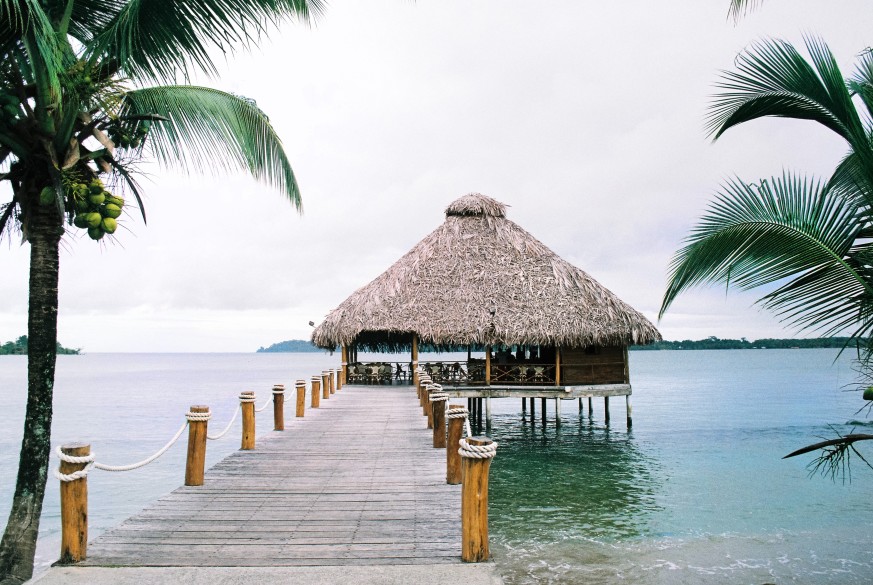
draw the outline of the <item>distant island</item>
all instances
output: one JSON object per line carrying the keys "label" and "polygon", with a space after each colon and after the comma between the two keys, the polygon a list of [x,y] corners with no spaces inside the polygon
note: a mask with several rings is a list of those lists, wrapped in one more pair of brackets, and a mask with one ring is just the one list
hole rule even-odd
{"label": "distant island", "polygon": [[[701,340],[663,341],[643,346],[629,346],[630,350],[650,351],[655,350],[707,350],[730,349],[785,349],[818,348],[844,348],[849,341],[849,337],[837,337],[802,339],[779,339],[767,338],[750,341],[744,337],[740,339],[721,339],[714,336]],[[854,340],[851,345],[855,344]]]}
{"label": "distant island", "polygon": [[[846,337],[837,337],[802,339],[781,339],[767,338],[750,341],[744,337],[740,339],[721,339],[714,336],[701,340],[663,341],[643,346],[630,346],[628,350],[641,351],[664,350],[703,350],[726,349],[789,349],[812,348],[843,348],[850,339]],[[265,347],[258,348],[257,352],[321,352],[326,350],[314,346],[310,340],[287,340]],[[443,351],[466,351],[466,347],[459,346],[455,348],[443,348]],[[424,345],[419,349],[423,352],[433,351],[433,348]],[[472,348],[476,351],[484,351],[484,348]]]}
{"label": "distant island", "polygon": [[[22,335],[17,340],[6,342],[0,346],[0,355],[26,355],[28,348],[28,339],[26,335]],[[56,353],[59,355],[80,355],[81,349],[64,348],[60,343],[57,343],[57,349]]]}
{"label": "distant island", "polygon": [[317,347],[309,340],[288,340],[276,343],[275,343],[267,347],[260,347],[256,352],[260,353],[271,352],[321,352],[325,351],[324,349]]}

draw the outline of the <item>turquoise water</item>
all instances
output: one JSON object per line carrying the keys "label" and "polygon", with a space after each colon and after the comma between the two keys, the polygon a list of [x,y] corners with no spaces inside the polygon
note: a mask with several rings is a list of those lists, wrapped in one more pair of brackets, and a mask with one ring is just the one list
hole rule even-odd
{"label": "turquoise water", "polygon": [[[832,432],[873,432],[865,413],[854,414],[862,404],[860,393],[844,391],[854,377],[848,355],[835,361],[835,350],[752,350],[744,351],[631,352],[634,427],[626,430],[623,399],[611,400],[611,424],[604,423],[602,399],[580,415],[576,401],[562,401],[561,426],[555,424],[554,401],[549,401],[546,425],[542,425],[540,402],[534,423],[522,413],[519,400],[494,400],[492,436],[501,444],[491,472],[490,515],[492,551],[507,583],[690,583],[774,583],[847,584],[873,582],[873,472],[856,460],[850,484],[807,474],[808,457],[782,461],[782,455]],[[153,453],[176,431],[189,404],[209,404],[215,414],[210,428],[222,429],[234,409],[238,391],[255,389],[262,404],[274,382],[287,384],[338,364],[338,357],[319,354],[94,354],[59,357],[53,437],[56,443],[87,439],[102,462],[129,463]],[[129,473],[94,472],[89,478],[91,537],[109,528],[182,483],[184,448],[180,443],[154,464]],[[0,357],[0,466],[15,469],[24,403],[25,360],[17,355]],[[42,567],[56,559],[58,547],[57,481],[49,481],[37,563]],[[208,465],[238,448],[238,433],[231,432],[226,440],[209,443]],[[0,514],[5,520],[14,483],[12,471],[0,475]],[[270,431],[272,417],[259,417],[259,434]]]}

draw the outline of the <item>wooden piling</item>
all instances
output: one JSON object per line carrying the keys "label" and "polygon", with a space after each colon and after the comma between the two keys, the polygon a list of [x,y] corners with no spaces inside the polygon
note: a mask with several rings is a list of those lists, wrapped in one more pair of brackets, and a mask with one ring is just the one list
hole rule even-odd
{"label": "wooden piling", "polygon": [[313,376],[311,379],[311,408],[320,408],[320,403],[321,389],[320,391],[321,378],[317,376]]}
{"label": "wooden piling", "polygon": [[430,400],[430,394],[433,390],[433,386],[429,385],[425,387],[425,399],[425,413],[427,417],[427,429],[434,429],[433,408],[433,404]]}
{"label": "wooden piling", "polygon": [[542,412],[541,415],[542,419],[542,423],[545,427],[546,423],[547,413],[546,398],[541,398],[541,408]]}
{"label": "wooden piling", "polygon": [[296,392],[296,417],[304,417],[305,411],[305,394],[306,384],[305,380],[297,380],[295,384]]}
{"label": "wooden piling", "polygon": [[418,386],[420,377],[418,371],[418,338],[416,334],[413,334],[412,338],[411,357],[411,363],[412,371],[411,373],[413,385]]}
{"label": "wooden piling", "polygon": [[593,417],[593,397],[589,396],[588,399],[588,405],[589,417]]}
{"label": "wooden piling", "polygon": [[341,389],[343,385],[343,379],[342,370],[336,370],[335,368],[334,373],[336,380],[336,390],[338,393]]}
{"label": "wooden piling", "polygon": [[330,399],[329,375],[329,371],[323,371],[321,377],[321,381],[322,399]]}
{"label": "wooden piling", "polygon": [[[184,486],[201,486],[204,482],[205,460],[208,420],[193,420],[189,419],[188,426],[189,431]],[[191,414],[209,413],[209,407],[205,405],[193,405],[188,409]]]}
{"label": "wooden piling", "polygon": [[477,427],[481,430],[483,423],[483,399],[478,397],[477,412]]}
{"label": "wooden piling", "polygon": [[530,417],[531,423],[535,423],[536,417],[536,407],[535,398],[531,397],[530,402]]}
{"label": "wooden piling", "polygon": [[[464,417],[448,418],[448,429],[446,445],[447,451],[447,471],[446,480],[447,484],[454,485],[461,483],[461,458],[458,452],[459,442],[463,435],[464,421]],[[464,409],[462,404],[451,404],[448,409]]]}
{"label": "wooden piling", "polygon": [[431,403],[433,426],[433,448],[446,448],[446,432],[445,413],[447,401],[443,399]]}
{"label": "wooden piling", "polygon": [[629,429],[632,427],[632,408],[630,395],[626,395],[626,422]]}
{"label": "wooden piling", "polygon": [[[462,561],[467,562],[479,562],[487,560],[490,556],[488,537],[488,483],[491,458],[479,459],[462,454],[462,507],[461,511],[462,521]],[[492,444],[491,440],[486,437],[470,437],[465,440],[471,446],[483,446]]]}
{"label": "wooden piling", "polygon": [[272,389],[273,397],[274,430],[279,431],[284,431],[284,385],[280,384],[275,384]]}
{"label": "wooden piling", "polygon": [[604,400],[604,411],[605,421],[608,423],[610,420],[609,401],[609,397],[605,395]]}
{"label": "wooden piling", "polygon": [[486,397],[485,400],[486,423],[486,427],[490,429],[492,422],[491,401],[491,397]]}
{"label": "wooden piling", "polygon": [[332,370],[328,370],[329,392],[331,395],[336,393],[336,389],[335,370],[331,369]]}
{"label": "wooden piling", "polygon": [[349,358],[347,346],[343,344],[341,347],[341,383],[345,384],[348,378],[347,376],[348,368],[348,358]]}
{"label": "wooden piling", "polygon": [[251,450],[255,449],[255,393],[252,391],[245,391],[240,393],[241,408],[242,414],[242,429],[241,450]]}
{"label": "wooden piling", "polygon": [[[60,488],[61,528],[62,534],[61,551],[59,563],[64,564],[76,563],[86,559],[87,552],[88,530],[87,520],[88,514],[87,491],[87,478],[83,477],[69,482],[61,481]],[[84,457],[90,455],[90,444],[80,443],[69,443],[61,447],[61,451],[66,455],[74,457]],[[61,460],[59,472],[68,475],[85,468],[88,463],[69,463]]]}
{"label": "wooden piling", "polygon": [[556,426],[559,426],[561,423],[561,402],[559,398],[555,398],[555,408]]}
{"label": "wooden piling", "polygon": [[524,412],[526,411],[526,407],[527,399],[526,397],[522,397],[522,411]]}

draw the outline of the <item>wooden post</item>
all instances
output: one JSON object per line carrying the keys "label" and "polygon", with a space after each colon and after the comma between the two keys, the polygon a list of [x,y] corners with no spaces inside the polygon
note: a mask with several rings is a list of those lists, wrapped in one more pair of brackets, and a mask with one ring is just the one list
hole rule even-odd
{"label": "wooden post", "polygon": [[536,417],[536,407],[535,398],[531,396],[530,401],[530,419],[532,424],[535,423]]}
{"label": "wooden post", "polygon": [[321,389],[320,391],[321,378],[317,376],[313,376],[311,379],[311,408],[320,408],[320,403]]}
{"label": "wooden post", "polygon": [[330,397],[329,376],[329,372],[323,370],[321,377],[321,381],[322,399],[329,399]]}
{"label": "wooden post", "polygon": [[626,420],[628,429],[632,428],[632,407],[631,402],[630,395],[626,395]]}
{"label": "wooden post", "polygon": [[492,423],[491,404],[491,400],[490,396],[485,398],[486,422],[486,428],[490,428]]}
{"label": "wooden post", "polygon": [[433,448],[446,448],[446,432],[445,413],[447,402],[444,395],[442,399],[431,403],[433,423]]}
{"label": "wooden post", "polygon": [[556,386],[561,386],[561,348],[556,346],[556,370],[555,372]]}
{"label": "wooden post", "polygon": [[275,384],[272,389],[273,397],[274,425],[274,430],[279,431],[284,431],[284,385],[280,384]]}
{"label": "wooden post", "polygon": [[336,389],[335,370],[331,369],[332,370],[328,370],[329,392],[331,395],[336,393]]}
{"label": "wooden post", "polygon": [[[60,489],[61,525],[62,534],[61,551],[59,562],[63,564],[75,563],[85,560],[87,552],[88,529],[87,522],[88,513],[87,492],[87,478],[84,477],[66,482],[61,480]],[[61,451],[66,455],[74,457],[85,457],[90,455],[90,445],[83,443],[69,443],[61,447]],[[88,463],[68,463],[62,460],[60,464],[60,473],[68,475],[85,468]]]}
{"label": "wooden post", "polygon": [[522,397],[522,411],[525,412],[526,410],[526,405],[527,399],[526,397]]}
{"label": "wooden post", "polygon": [[477,426],[481,431],[483,420],[483,398],[478,398],[477,411]]}
{"label": "wooden post", "polygon": [[[202,420],[189,420],[188,425],[189,429],[184,486],[201,486],[204,482],[205,460],[208,420]],[[204,405],[191,405],[188,413],[197,414],[209,413],[209,407]]]}
{"label": "wooden post", "polygon": [[433,388],[430,384],[425,387],[425,408],[427,419],[427,429],[434,429],[433,410],[433,404],[430,400],[430,394]]}
{"label": "wooden post", "polygon": [[490,385],[491,377],[491,346],[486,344],[485,351],[486,356],[485,359],[485,385],[488,386]]}
{"label": "wooden post", "polygon": [[579,413],[583,413],[583,402],[581,397],[579,397],[578,400],[578,407]]}
{"label": "wooden post", "polygon": [[561,405],[561,399],[559,398],[555,398],[555,410],[556,422],[556,426],[559,426],[561,423],[561,411],[560,413]]}
{"label": "wooden post", "polygon": [[297,380],[295,384],[296,390],[296,417],[304,417],[305,411],[305,394],[306,384],[305,380]]}
{"label": "wooden post", "polygon": [[341,384],[339,385],[345,384],[348,378],[348,362],[349,354],[347,346],[343,344],[341,347]]}
{"label": "wooden post", "polygon": [[541,407],[542,411],[541,415],[542,419],[542,423],[545,427],[546,423],[547,411],[546,402],[546,398],[541,398]]}
{"label": "wooden post", "polygon": [[343,385],[343,374],[342,369],[338,370],[334,369],[334,373],[336,380],[336,391],[339,392]]}
{"label": "wooden post", "polygon": [[[479,562],[487,560],[490,556],[488,537],[488,482],[491,458],[475,458],[462,454],[462,561],[467,562]],[[465,440],[471,446],[483,446],[492,445],[492,441],[486,437],[470,437]]]}
{"label": "wooden post", "polygon": [[255,446],[255,393],[252,391],[245,391],[240,393],[241,408],[242,414],[242,431],[241,450],[253,450]]}
{"label": "wooden post", "polygon": [[607,423],[610,421],[609,402],[609,396],[605,396],[604,399],[604,408],[605,420]]}
{"label": "wooden post", "polygon": [[593,397],[589,396],[588,399],[588,403],[589,417],[593,417]]}
{"label": "wooden post", "polygon": [[412,381],[414,386],[419,386],[418,361],[418,338],[416,334],[413,334],[412,341],[411,353],[412,375]]}
{"label": "wooden post", "polygon": [[[461,458],[458,452],[459,442],[463,435],[464,421],[464,417],[453,417],[448,419],[448,429],[446,445],[447,449],[447,471],[446,480],[447,484],[455,485],[461,483]],[[464,408],[462,404],[451,404],[448,409],[462,410]]]}

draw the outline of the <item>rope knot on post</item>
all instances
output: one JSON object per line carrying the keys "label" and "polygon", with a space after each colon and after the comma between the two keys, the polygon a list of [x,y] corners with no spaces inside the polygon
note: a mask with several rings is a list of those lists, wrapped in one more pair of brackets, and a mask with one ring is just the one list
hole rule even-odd
{"label": "rope knot on post", "polygon": [[446,417],[449,419],[454,419],[459,418],[464,419],[468,418],[469,410],[465,407],[460,408],[456,407],[454,408],[450,408],[447,410]]}
{"label": "rope knot on post", "polygon": [[254,391],[244,391],[239,394],[239,399],[240,403],[254,403],[256,399]]}
{"label": "rope knot on post", "polygon": [[273,386],[272,391],[273,395],[284,395],[285,391],[285,388],[283,384],[277,384]]}
{"label": "rope knot on post", "polygon": [[463,438],[459,440],[459,448],[458,453],[462,456],[460,457],[475,459],[490,459],[495,457],[498,445],[498,442],[492,442],[482,445],[474,445],[469,443],[466,439]]}
{"label": "rope knot on post", "polygon": [[437,392],[431,392],[428,399],[432,402],[443,402],[449,400],[449,395],[444,392],[435,391]]}
{"label": "rope knot on post", "polygon": [[184,415],[188,422],[208,422],[211,418],[211,412],[199,412],[189,411]]}
{"label": "rope knot on post", "polygon": [[62,473],[59,468],[54,471],[55,478],[63,482],[71,482],[80,479],[85,478],[90,470],[94,467],[95,455],[93,452],[88,455],[82,456],[71,456],[63,452],[60,445],[54,451],[61,462],[77,465],[86,465],[83,469],[67,474]]}

